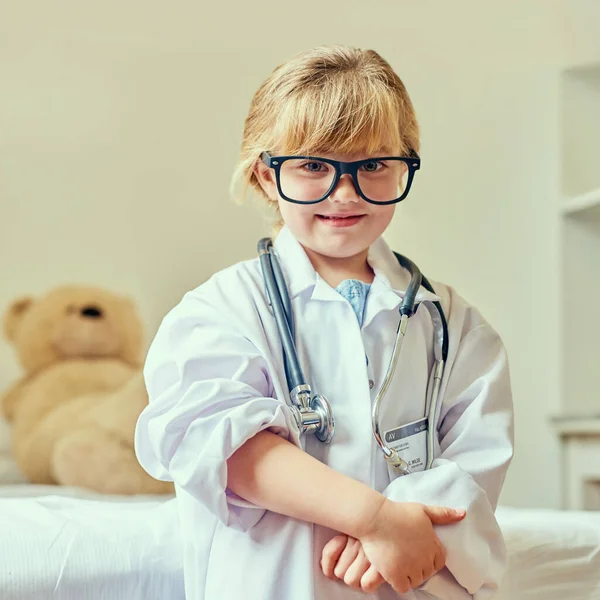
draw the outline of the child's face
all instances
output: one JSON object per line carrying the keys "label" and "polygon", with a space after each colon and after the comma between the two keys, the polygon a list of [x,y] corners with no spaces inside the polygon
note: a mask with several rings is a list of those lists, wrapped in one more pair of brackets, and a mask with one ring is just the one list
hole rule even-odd
{"label": "child's face", "polygon": [[[338,258],[350,258],[367,251],[371,244],[385,231],[393,217],[396,204],[378,205],[364,201],[357,192],[351,177],[347,174],[342,176],[336,187],[326,199],[316,204],[297,204],[289,202],[279,196],[276,184],[274,171],[259,162],[256,172],[258,179],[269,198],[277,201],[283,221],[303,246],[325,257]],[[340,154],[321,154],[323,158],[344,161],[362,160],[371,157],[365,154],[344,155]]]}

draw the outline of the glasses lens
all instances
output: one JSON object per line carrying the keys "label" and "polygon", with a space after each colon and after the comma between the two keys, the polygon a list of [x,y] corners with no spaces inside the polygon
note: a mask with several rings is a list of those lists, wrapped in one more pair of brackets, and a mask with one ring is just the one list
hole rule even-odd
{"label": "glasses lens", "polygon": [[377,160],[375,159],[364,164],[359,168],[357,177],[360,189],[364,195],[372,202],[389,202],[400,198],[404,193],[408,184],[409,174],[408,165],[402,160],[389,159],[383,160]]}
{"label": "glasses lens", "polygon": [[335,178],[335,168],[327,163],[309,158],[289,159],[282,163],[280,171],[280,183],[283,194],[293,200],[300,202],[312,202],[323,198],[330,188]]}

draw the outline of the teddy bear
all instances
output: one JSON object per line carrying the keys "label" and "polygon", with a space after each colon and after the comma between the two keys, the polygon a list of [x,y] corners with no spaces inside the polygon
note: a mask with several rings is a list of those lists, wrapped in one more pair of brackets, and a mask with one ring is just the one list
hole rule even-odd
{"label": "teddy bear", "polygon": [[5,338],[13,345],[25,373],[0,399],[4,414],[11,427],[13,455],[18,466],[31,483],[74,486],[108,494],[168,494],[173,492],[172,483],[155,480],[143,470],[136,458],[133,441],[136,421],[148,400],[142,373],[143,328],[134,303],[130,299],[100,288],[88,286],[61,286],[39,298],[25,297],[12,302],[4,317]]}

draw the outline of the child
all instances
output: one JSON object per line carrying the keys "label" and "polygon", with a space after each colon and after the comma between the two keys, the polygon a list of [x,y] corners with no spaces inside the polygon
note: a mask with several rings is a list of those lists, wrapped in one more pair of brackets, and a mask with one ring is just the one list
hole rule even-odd
{"label": "child", "polygon": [[[275,69],[254,96],[245,125],[238,175],[278,209],[282,226],[274,245],[291,299],[298,356],[311,386],[330,400],[335,418],[335,434],[328,445],[309,434],[301,436],[289,405],[281,342],[267,298],[258,258],[232,266],[184,296],[180,304],[166,316],[150,348],[144,372],[150,400],[136,427],[136,450],[141,464],[154,478],[175,482],[185,547],[184,568],[187,600],[351,600],[373,592],[378,599],[489,598],[495,593],[505,568],[505,548],[494,512],[513,451],[513,416],[507,357],[499,337],[479,313],[448,286],[433,282],[435,294],[421,287],[416,301],[440,300],[448,322],[449,350],[441,391],[432,468],[400,476],[390,469],[373,437],[371,407],[386,372],[400,319],[398,309],[410,278],[382,237],[400,200],[409,192],[419,151],[418,125],[411,101],[400,78],[376,52],[343,47],[322,47],[303,53]],[[423,418],[427,385],[433,361],[434,331],[427,309],[411,317],[398,365],[382,405],[381,418],[384,431]],[[336,162],[361,161],[356,171],[336,177]]]}

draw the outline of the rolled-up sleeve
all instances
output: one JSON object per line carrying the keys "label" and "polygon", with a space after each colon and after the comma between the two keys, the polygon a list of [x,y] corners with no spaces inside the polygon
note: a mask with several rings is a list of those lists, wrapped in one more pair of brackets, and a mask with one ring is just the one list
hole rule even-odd
{"label": "rolled-up sleeve", "polygon": [[150,347],[144,369],[144,376],[150,401],[138,419],[135,434],[135,448],[139,462],[148,473],[157,479],[171,481],[200,502],[226,525],[246,530],[256,524],[265,511],[241,499],[227,489],[227,459],[249,439],[262,430],[268,429],[286,438],[293,437],[295,423],[286,403],[275,398],[265,359],[235,321],[235,315],[191,291],[164,319]]}
{"label": "rolled-up sleeve", "polygon": [[446,567],[427,581],[421,588],[437,597],[453,600],[472,598],[479,600],[494,597],[506,569],[506,551],[503,536],[495,517],[495,511],[505,476],[513,455],[513,408],[507,357],[502,343],[490,326],[484,323],[471,330],[461,341],[451,368],[438,423],[439,454],[429,471],[419,472],[395,479],[383,493],[394,501],[417,502],[465,509],[468,513],[464,520],[451,526],[436,526],[436,532],[447,552]]}

